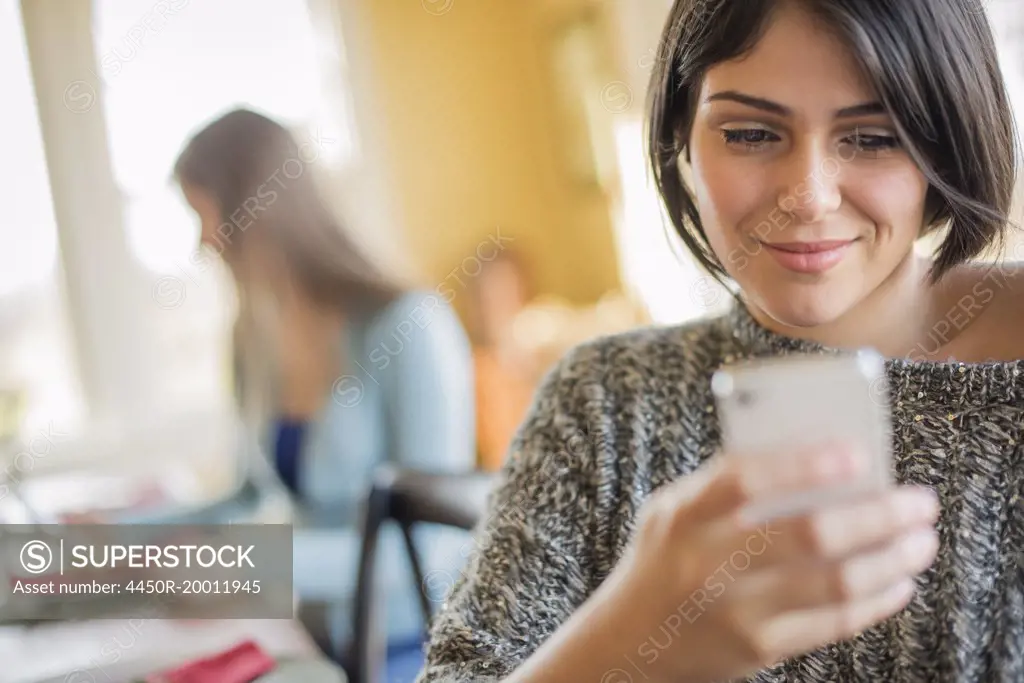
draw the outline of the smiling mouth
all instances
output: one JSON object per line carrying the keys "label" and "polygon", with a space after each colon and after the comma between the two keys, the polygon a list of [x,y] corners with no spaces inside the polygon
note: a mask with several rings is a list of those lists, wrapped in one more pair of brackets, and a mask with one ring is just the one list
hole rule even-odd
{"label": "smiling mouth", "polygon": [[850,247],[859,240],[829,240],[809,242],[772,243],[760,242],[766,251],[783,267],[791,271],[807,274],[819,274],[831,269],[840,263],[846,255]]}

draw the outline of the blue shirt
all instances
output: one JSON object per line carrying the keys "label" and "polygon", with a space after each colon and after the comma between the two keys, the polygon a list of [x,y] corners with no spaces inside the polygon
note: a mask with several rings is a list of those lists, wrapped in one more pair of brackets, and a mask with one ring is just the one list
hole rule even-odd
{"label": "blue shirt", "polygon": [[303,436],[307,426],[307,421],[284,418],[280,418],[276,424],[276,437],[273,449],[275,468],[284,485],[293,493],[298,493],[298,476]]}
{"label": "blue shirt", "polygon": [[[468,338],[452,309],[433,292],[410,292],[368,318],[346,321],[344,348],[340,350],[346,372],[333,383],[331,395],[315,419],[302,427],[269,425],[267,438],[280,444],[278,472],[286,484],[290,477],[299,501],[299,519],[294,538],[294,582],[299,596],[338,604],[335,637],[341,643],[348,639],[360,547],[359,510],[378,466],[386,462],[436,472],[471,471],[476,465],[472,359]],[[385,600],[389,639],[402,640],[419,635],[423,628],[416,584],[398,528],[387,526],[378,547],[378,588]],[[424,528],[416,530],[418,545],[438,606],[472,548],[469,534],[456,529]]]}

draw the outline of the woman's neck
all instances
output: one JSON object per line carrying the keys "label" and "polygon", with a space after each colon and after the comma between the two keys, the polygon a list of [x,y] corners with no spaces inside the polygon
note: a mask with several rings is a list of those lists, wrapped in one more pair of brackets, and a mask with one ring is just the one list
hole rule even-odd
{"label": "woman's neck", "polygon": [[927,278],[930,262],[912,253],[879,287],[836,320],[814,327],[797,327],[785,325],[773,319],[755,305],[748,304],[752,314],[762,325],[779,334],[809,340],[829,347],[849,349],[868,347],[874,348],[886,357],[923,359],[921,351],[935,328],[936,291]]}

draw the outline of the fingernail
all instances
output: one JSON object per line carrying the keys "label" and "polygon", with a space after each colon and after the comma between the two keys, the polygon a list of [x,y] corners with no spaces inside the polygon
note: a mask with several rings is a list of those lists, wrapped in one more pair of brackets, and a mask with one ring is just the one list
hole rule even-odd
{"label": "fingernail", "polygon": [[901,549],[908,562],[914,562],[930,560],[937,548],[938,540],[934,531],[930,530],[915,533],[905,538],[901,544]]}
{"label": "fingernail", "polygon": [[858,448],[848,444],[841,444],[835,450],[835,456],[837,460],[839,469],[841,470],[842,476],[848,477],[852,477],[860,474],[864,463],[864,458]]}
{"label": "fingernail", "polygon": [[891,587],[888,592],[889,597],[894,601],[903,602],[907,601],[913,594],[915,587],[913,580],[909,579],[904,579]]}
{"label": "fingernail", "polygon": [[818,484],[832,484],[844,482],[859,477],[865,468],[866,457],[856,447],[846,444],[827,443],[812,449],[807,453],[807,470]]}
{"label": "fingernail", "polygon": [[819,480],[823,483],[829,484],[847,477],[848,464],[841,451],[831,449],[825,451],[818,456],[813,463],[813,470]]}
{"label": "fingernail", "polygon": [[937,517],[939,507],[937,497],[931,490],[915,488],[903,490],[898,503],[901,518],[911,521],[927,519],[931,520]]}
{"label": "fingernail", "polygon": [[931,518],[937,517],[940,510],[939,500],[937,494],[932,489],[920,489],[921,493],[921,500],[919,504],[921,512]]}

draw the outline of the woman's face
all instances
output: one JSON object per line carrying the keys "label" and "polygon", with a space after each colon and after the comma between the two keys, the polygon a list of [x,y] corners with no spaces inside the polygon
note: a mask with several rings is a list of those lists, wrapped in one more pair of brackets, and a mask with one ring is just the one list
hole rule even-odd
{"label": "woman's face", "polygon": [[214,249],[219,252],[223,252],[223,246],[216,231],[223,221],[221,209],[213,195],[203,189],[183,182],[181,188],[183,196],[196,215],[200,222],[200,245]]}
{"label": "woman's face", "polygon": [[780,10],[759,45],[744,59],[719,64],[708,71],[700,90],[690,142],[692,181],[699,210],[712,249],[749,300],[785,325],[808,327],[835,320],[881,285],[909,257],[922,227],[927,181],[897,141],[893,123],[881,108],[876,96],[840,43],[789,3]]}

